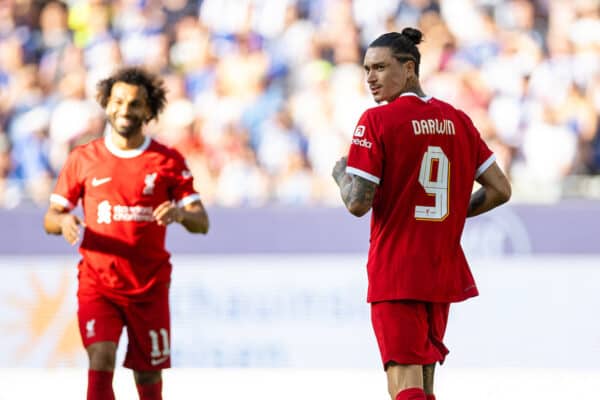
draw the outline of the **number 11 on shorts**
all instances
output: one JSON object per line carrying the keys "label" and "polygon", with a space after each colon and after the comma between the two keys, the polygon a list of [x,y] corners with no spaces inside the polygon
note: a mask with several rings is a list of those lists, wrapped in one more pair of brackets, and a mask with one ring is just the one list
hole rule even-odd
{"label": "number 11 on shorts", "polygon": [[[437,146],[429,146],[422,159],[419,175],[419,182],[423,187],[426,193],[435,197],[435,206],[416,206],[414,215],[416,219],[420,220],[441,221],[445,219],[448,213],[450,171],[449,166],[449,160],[441,148]],[[437,171],[435,166],[437,163]]]}
{"label": "number 11 on shorts", "polygon": [[[149,335],[151,339],[151,357],[153,358],[164,357],[168,357],[170,354],[169,341],[167,329],[161,328],[158,333],[156,330],[149,330]],[[159,333],[162,340],[162,352],[160,348],[159,337]]]}

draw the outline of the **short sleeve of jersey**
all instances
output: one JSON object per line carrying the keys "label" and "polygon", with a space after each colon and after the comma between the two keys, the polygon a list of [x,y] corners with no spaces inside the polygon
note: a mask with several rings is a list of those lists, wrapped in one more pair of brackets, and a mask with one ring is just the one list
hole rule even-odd
{"label": "short sleeve of jersey", "polygon": [[50,201],[61,205],[69,210],[73,209],[77,204],[78,200],[82,197],[84,185],[84,181],[81,175],[81,160],[79,156],[79,151],[75,150],[70,153],[57,179],[55,188],[50,198]]}
{"label": "short sleeve of jersey", "polygon": [[173,181],[170,190],[172,199],[176,201],[178,206],[181,207],[189,204],[200,199],[200,195],[195,191],[193,177],[191,172],[188,168],[182,155],[175,150],[173,150],[174,158],[174,162]]}
{"label": "short sleeve of jersey", "polygon": [[361,117],[354,131],[348,156],[346,173],[358,176],[375,183],[379,184],[382,176],[383,160],[383,153],[379,133],[380,127],[372,114],[367,110]]}
{"label": "short sleeve of jersey", "polygon": [[461,113],[463,117],[467,121],[468,125],[472,131],[476,138],[476,164],[477,168],[475,174],[475,178],[477,178],[484,172],[493,164],[495,160],[495,156],[481,137],[479,132],[472,122],[472,121],[465,113]]}

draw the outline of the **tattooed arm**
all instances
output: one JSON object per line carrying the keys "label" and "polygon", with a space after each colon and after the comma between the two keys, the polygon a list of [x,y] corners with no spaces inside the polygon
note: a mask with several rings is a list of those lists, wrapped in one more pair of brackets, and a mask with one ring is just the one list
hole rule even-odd
{"label": "tattooed arm", "polygon": [[367,213],[371,208],[375,192],[377,185],[374,183],[358,176],[345,173],[346,168],[347,158],[343,156],[336,164],[333,170],[332,175],[337,184],[340,189],[340,193],[346,207],[353,215],[360,217]]}
{"label": "tattooed arm", "polygon": [[494,163],[476,179],[482,186],[475,192],[471,196],[468,209],[467,217],[472,217],[486,212],[508,201],[511,195],[511,186],[508,180],[496,163]]}

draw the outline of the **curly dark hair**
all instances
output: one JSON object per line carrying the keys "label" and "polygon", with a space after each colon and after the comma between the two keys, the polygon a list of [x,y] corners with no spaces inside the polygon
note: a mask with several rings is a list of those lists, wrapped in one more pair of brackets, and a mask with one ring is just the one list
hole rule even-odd
{"label": "curly dark hair", "polygon": [[370,44],[369,47],[389,47],[393,56],[401,62],[411,60],[415,62],[415,72],[418,77],[419,73],[419,67],[421,55],[416,46],[423,41],[423,33],[417,29],[408,27],[403,29],[402,33],[395,32],[391,32],[381,35]]}
{"label": "curly dark hair", "polygon": [[96,99],[103,108],[106,108],[109,99],[113,85],[118,82],[122,82],[133,85],[142,86],[146,89],[147,95],[147,102],[151,112],[150,120],[157,118],[160,113],[164,108],[166,104],[166,90],[164,86],[164,82],[159,76],[149,72],[139,67],[125,67],[118,70],[109,77],[98,82]]}

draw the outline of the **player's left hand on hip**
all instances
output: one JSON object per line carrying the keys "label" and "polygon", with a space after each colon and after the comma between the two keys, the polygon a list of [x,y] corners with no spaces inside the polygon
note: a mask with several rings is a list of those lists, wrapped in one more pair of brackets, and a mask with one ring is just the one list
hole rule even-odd
{"label": "player's left hand on hip", "polygon": [[182,210],[178,207],[171,201],[166,201],[161,204],[154,210],[153,214],[156,220],[159,225],[168,225],[173,222],[182,222],[183,218]]}

